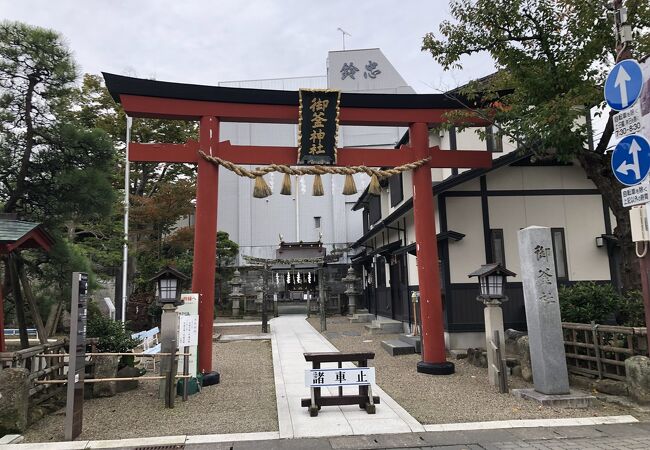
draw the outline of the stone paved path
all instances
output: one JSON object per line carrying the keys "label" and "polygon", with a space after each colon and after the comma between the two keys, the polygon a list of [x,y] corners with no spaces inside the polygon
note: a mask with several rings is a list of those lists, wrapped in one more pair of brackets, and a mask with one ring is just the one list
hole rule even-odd
{"label": "stone paved path", "polygon": [[[310,397],[310,391],[304,384],[304,370],[312,367],[304,359],[303,352],[330,352],[338,350],[307,322],[304,315],[287,315],[272,319],[271,326],[273,357],[280,438],[292,438],[324,436],[362,435],[378,433],[400,433],[424,430],[423,426],[375,384],[372,388],[374,395],[378,395],[381,400],[374,415],[369,415],[356,405],[322,407],[317,417],[310,417],[307,408],[301,407],[300,399]],[[323,389],[325,395],[337,395],[337,388],[328,388],[330,392]]]}

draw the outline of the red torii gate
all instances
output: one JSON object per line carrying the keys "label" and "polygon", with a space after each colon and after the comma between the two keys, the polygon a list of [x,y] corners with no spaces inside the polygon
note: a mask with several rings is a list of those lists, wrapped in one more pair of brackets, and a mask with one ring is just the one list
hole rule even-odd
{"label": "red torii gate", "polygon": [[[185,144],[130,144],[130,162],[149,162],[193,163],[198,165],[193,275],[192,291],[200,294],[199,315],[199,370],[207,372],[212,371],[212,339],[213,329],[218,187],[218,167],[199,156],[199,149],[208,154],[238,164],[272,164],[297,165],[297,149],[293,147],[232,145],[229,141],[219,142],[219,122],[276,123],[298,123],[298,92],[204,86],[164,82],[127,77],[104,73],[106,85],[115,101],[121,103],[127,115],[133,117],[190,120],[200,121],[199,141],[190,141]],[[417,371],[432,374],[450,374],[454,372],[454,364],[446,361],[435,223],[435,212],[430,168],[468,168],[491,167],[491,154],[485,151],[443,151],[436,147],[429,148],[428,127],[446,122],[445,113],[464,108],[460,100],[441,94],[360,94],[342,92],[340,100],[340,125],[401,126],[409,127],[410,144],[397,149],[338,148],[336,166],[363,165],[373,167],[394,167],[431,156],[430,163],[413,170],[413,202],[422,324],[422,361],[418,363]],[[485,121],[475,116],[471,123],[482,125]]]}

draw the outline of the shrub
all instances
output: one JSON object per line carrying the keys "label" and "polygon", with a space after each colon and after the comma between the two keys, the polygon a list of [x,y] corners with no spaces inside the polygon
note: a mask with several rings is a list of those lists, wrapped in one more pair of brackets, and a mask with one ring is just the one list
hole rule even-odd
{"label": "shrub", "polygon": [[645,322],[643,296],[642,292],[636,290],[632,290],[627,292],[621,300],[620,306],[616,315],[618,324],[633,327],[644,327],[646,326]]}
{"label": "shrub", "polygon": [[611,284],[598,284],[594,282],[579,282],[571,286],[561,286],[559,290],[559,298],[562,321],[566,322],[587,323],[594,321],[601,324],[611,322],[615,319],[620,310],[624,300]]}
{"label": "shrub", "polygon": [[140,343],[140,339],[133,339],[130,333],[121,322],[113,320],[102,315],[97,305],[91,301],[88,306],[87,331],[87,336],[99,339],[97,346],[100,352],[113,352],[118,353],[130,351]]}

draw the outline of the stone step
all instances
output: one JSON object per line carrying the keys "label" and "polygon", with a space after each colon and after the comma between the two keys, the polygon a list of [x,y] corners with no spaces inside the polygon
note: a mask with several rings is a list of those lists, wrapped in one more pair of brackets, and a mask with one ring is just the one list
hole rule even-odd
{"label": "stone step", "polygon": [[386,340],[381,342],[382,347],[392,356],[402,355],[407,354],[413,354],[415,351],[415,347],[403,341],[398,339],[392,340]]}
{"label": "stone step", "polygon": [[407,334],[401,334],[399,338],[402,341],[413,346],[415,350],[415,353],[421,353],[421,336],[415,336]]}
{"label": "stone step", "polygon": [[374,314],[370,314],[366,312],[367,313],[357,313],[353,315],[353,316],[349,318],[351,324],[352,323],[367,323],[371,322],[374,318],[375,316]]}
{"label": "stone step", "polygon": [[403,324],[399,321],[388,319],[382,320],[373,320],[371,324],[365,325],[366,332],[370,334],[397,334],[403,331]]}

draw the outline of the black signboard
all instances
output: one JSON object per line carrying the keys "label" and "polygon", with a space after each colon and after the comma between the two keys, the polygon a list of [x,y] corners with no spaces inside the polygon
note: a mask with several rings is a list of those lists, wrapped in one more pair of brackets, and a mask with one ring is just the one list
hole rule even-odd
{"label": "black signboard", "polygon": [[67,391],[66,414],[64,424],[64,434],[66,440],[73,440],[80,435],[82,430],[83,414],[84,385],[86,337],[88,278],[87,273],[74,272],[72,278],[71,320],[70,327],[69,358]]}
{"label": "black signboard", "polygon": [[299,112],[298,137],[298,163],[312,165],[331,165],[336,163],[337,140],[338,128],[340,91],[330,90],[310,90],[302,89],[298,92],[300,97]]}

